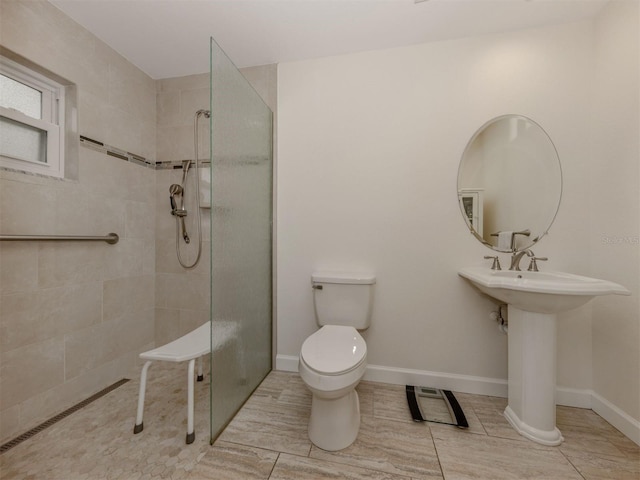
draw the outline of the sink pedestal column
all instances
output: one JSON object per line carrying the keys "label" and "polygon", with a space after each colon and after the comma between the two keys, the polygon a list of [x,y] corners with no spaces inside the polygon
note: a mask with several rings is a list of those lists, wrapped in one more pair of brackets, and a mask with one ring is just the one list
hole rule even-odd
{"label": "sink pedestal column", "polygon": [[555,399],[556,385],[556,314],[549,314],[528,312],[509,305],[508,310],[508,406],[503,413],[512,426],[522,435],[540,444],[552,446],[558,445],[564,440],[556,425],[556,403]]}

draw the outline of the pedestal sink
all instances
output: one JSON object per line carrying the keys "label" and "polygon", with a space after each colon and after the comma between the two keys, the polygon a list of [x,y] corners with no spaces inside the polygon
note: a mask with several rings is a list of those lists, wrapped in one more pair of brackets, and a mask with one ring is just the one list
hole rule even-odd
{"label": "pedestal sink", "polygon": [[595,296],[612,294],[629,295],[629,291],[616,283],[582,276],[559,272],[497,271],[484,266],[463,268],[457,273],[469,281],[482,292],[508,305],[508,405],[504,413],[508,421],[521,435],[544,445],[559,445],[564,439],[555,424],[556,356],[556,323],[557,313],[567,311],[585,304]]}

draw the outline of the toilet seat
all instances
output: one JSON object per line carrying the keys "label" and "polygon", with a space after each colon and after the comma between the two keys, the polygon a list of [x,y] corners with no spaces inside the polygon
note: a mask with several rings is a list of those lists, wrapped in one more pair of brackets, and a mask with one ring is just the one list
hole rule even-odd
{"label": "toilet seat", "polygon": [[301,348],[301,359],[308,368],[318,374],[330,376],[342,375],[358,368],[366,359],[366,342],[354,327],[348,326],[326,325],[307,338]]}

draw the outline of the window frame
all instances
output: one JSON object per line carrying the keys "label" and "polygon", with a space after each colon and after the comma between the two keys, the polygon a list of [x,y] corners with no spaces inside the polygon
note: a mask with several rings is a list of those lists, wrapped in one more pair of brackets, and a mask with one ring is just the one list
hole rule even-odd
{"label": "window frame", "polygon": [[0,155],[0,167],[4,167],[32,173],[36,173],[59,178],[64,178],[65,126],[65,86],[25,66],[0,55],[0,73],[9,78],[41,92],[41,119],[36,119],[16,110],[0,106],[0,116],[26,125],[45,132],[47,137],[46,156],[46,163],[37,162]]}

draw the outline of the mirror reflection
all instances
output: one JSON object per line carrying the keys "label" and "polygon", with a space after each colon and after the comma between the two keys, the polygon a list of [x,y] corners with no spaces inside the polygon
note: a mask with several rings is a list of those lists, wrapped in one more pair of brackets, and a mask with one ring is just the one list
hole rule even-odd
{"label": "mirror reflection", "polygon": [[458,176],[458,199],[463,216],[471,231],[483,244],[497,251],[512,252],[529,248],[545,234],[551,225],[559,207],[562,190],[562,178],[560,162],[555,146],[545,131],[535,121],[520,115],[505,115],[491,120],[482,126],[469,141],[461,159]]}

